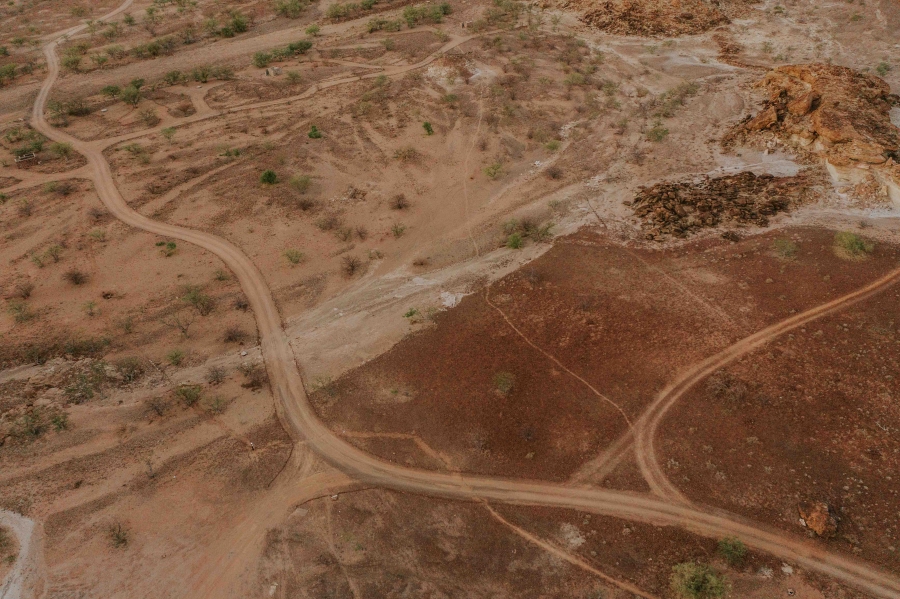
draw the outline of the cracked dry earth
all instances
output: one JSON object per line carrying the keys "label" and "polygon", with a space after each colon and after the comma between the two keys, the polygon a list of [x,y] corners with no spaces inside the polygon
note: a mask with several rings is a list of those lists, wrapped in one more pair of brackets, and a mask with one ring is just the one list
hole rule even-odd
{"label": "cracked dry earth", "polygon": [[617,0],[590,2],[368,2],[232,1],[88,3],[17,0],[0,7],[0,296],[0,597],[750,597],[900,597],[900,411],[898,407],[900,150],[900,7],[892,0],[861,3]]}

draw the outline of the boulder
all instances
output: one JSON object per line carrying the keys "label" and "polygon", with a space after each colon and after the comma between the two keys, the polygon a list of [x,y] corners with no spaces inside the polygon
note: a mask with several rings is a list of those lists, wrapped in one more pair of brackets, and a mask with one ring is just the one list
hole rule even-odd
{"label": "boulder", "polygon": [[838,523],[830,507],[826,502],[820,501],[808,501],[799,504],[798,508],[799,514],[807,527],[816,533],[819,537],[828,538],[832,537],[837,533]]}

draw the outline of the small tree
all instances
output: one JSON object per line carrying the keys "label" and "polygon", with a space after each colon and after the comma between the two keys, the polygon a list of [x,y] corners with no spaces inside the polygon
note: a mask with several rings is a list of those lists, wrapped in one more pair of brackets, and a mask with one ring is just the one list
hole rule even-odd
{"label": "small tree", "polygon": [[260,177],[260,183],[271,185],[277,183],[277,177],[276,173],[272,170],[265,170]]}
{"label": "small tree", "polygon": [[137,106],[140,102],[141,98],[141,93],[139,88],[132,85],[130,85],[121,90],[119,97],[122,101],[133,106]]}

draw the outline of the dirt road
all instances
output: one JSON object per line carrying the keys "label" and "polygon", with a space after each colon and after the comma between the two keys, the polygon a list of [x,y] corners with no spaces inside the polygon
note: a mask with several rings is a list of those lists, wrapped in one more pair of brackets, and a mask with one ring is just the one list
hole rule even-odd
{"label": "dirt road", "polygon": [[0,587],[0,599],[19,599],[30,594],[37,596],[41,592],[43,585],[43,563],[41,543],[41,529],[36,526],[35,522],[18,514],[5,510],[0,510],[0,525],[10,530],[17,537],[19,544],[19,551],[14,567],[7,575]]}
{"label": "dirt road", "polygon": [[[88,159],[90,176],[103,203],[114,216],[126,224],[159,235],[191,243],[215,254],[231,268],[241,285],[257,318],[261,347],[279,414],[294,438],[305,441],[314,451],[348,475],[365,484],[421,494],[461,499],[481,499],[516,504],[562,507],[662,525],[678,526],[709,537],[737,536],[750,546],[856,587],[875,596],[887,599],[900,599],[900,578],[851,558],[827,551],[810,542],[747,522],[735,516],[638,494],[583,487],[575,487],[538,482],[421,471],[383,462],[353,447],[336,436],[318,419],[307,398],[302,380],[268,285],[252,261],[234,245],[213,235],[151,220],[130,209],[114,183],[110,168],[98,148],[52,128],[44,119],[43,108],[60,69],[55,41],[44,47],[48,65],[48,75],[33,109],[33,125],[51,139],[68,142]],[[892,283],[894,279],[883,279],[866,289],[871,293]]]}

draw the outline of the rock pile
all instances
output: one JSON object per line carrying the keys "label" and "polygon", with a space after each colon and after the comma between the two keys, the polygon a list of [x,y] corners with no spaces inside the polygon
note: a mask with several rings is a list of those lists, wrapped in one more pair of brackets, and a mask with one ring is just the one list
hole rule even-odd
{"label": "rock pile", "polygon": [[[596,28],[612,34],[649,36],[654,37],[658,36],[693,35],[701,33],[728,22],[728,17],[717,7],[701,0],[608,0],[599,3],[591,2],[584,3],[586,9],[581,18],[583,22]],[[568,4],[574,7],[580,3],[576,0]]]}
{"label": "rock pile", "polygon": [[822,501],[808,501],[798,505],[798,511],[803,525],[815,532],[818,536],[826,538],[834,536],[837,533],[838,523],[828,504]]}
{"label": "rock pile", "polygon": [[706,177],[686,182],[663,182],[650,187],[640,187],[632,203],[634,214],[643,221],[641,225],[647,239],[662,240],[667,236],[684,237],[703,228],[715,227],[721,224],[729,224],[767,226],[769,217],[800,203],[805,199],[807,186],[805,177],[776,177],[766,174],[757,176],[751,172],[743,172],[738,174],[715,178]]}

